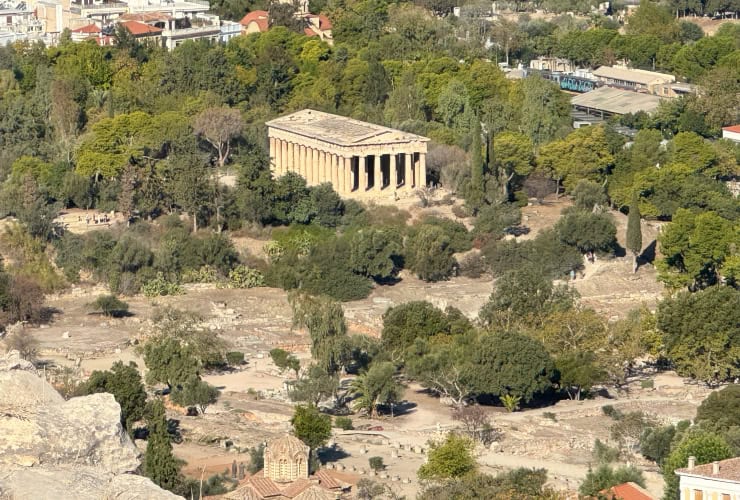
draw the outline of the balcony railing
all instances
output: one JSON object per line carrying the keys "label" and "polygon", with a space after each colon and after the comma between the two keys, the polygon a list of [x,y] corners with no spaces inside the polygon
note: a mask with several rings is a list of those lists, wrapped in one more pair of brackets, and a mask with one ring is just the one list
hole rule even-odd
{"label": "balcony railing", "polygon": [[80,14],[84,11],[95,11],[99,12],[112,11],[121,11],[125,12],[128,8],[127,4],[123,2],[106,2],[108,3],[92,4],[88,4],[70,3],[70,11],[75,14]]}

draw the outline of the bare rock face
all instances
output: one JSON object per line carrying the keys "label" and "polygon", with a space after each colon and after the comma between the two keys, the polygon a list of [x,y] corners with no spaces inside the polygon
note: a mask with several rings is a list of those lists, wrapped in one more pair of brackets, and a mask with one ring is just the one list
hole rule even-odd
{"label": "bare rock face", "polygon": [[114,475],[89,466],[63,466],[61,467],[35,467],[31,468],[11,467],[0,471],[0,498],[5,498],[2,494],[8,494],[11,498],[45,500],[94,500],[107,499],[128,500],[171,500],[183,498],[159,488],[147,478],[131,474]]}
{"label": "bare rock face", "polygon": [[56,499],[117,498],[138,498],[165,499],[177,497],[159,488],[146,478],[127,473],[136,471],[139,466],[139,453],[120,423],[120,407],[111,394],[104,393],[64,400],[49,383],[37,375],[33,365],[19,358],[15,351],[4,356],[0,355],[0,499],[6,493],[12,498]]}

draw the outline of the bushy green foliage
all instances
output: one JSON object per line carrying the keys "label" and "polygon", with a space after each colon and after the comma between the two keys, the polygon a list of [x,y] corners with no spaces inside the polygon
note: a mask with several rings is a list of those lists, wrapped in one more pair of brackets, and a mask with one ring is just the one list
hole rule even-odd
{"label": "bushy green foliage", "polygon": [[205,413],[207,407],[216,402],[221,391],[200,379],[197,375],[190,375],[186,381],[179,387],[174,388],[170,395],[172,402],[181,406],[195,406],[200,410],[201,414]]}
{"label": "bushy green foliage", "polygon": [[273,348],[269,353],[272,360],[281,371],[288,370],[293,370],[297,376],[300,369],[300,362],[297,357],[282,349],[278,348]]}
{"label": "bushy green foliage", "polygon": [[84,392],[88,394],[107,392],[112,394],[121,407],[121,423],[129,432],[133,432],[133,423],[143,418],[147,397],[138,368],[134,362],[125,365],[120,361],[116,361],[108,371],[93,371],[84,388]]}
{"label": "bushy green foliage", "polygon": [[368,460],[370,468],[376,471],[384,470],[385,466],[383,460],[383,458],[379,456],[373,456],[375,457],[370,457]]}
{"label": "bushy green foliage", "polygon": [[228,276],[229,280],[229,288],[239,288],[243,289],[264,286],[264,279],[263,274],[256,270],[243,265],[239,265],[230,271]]}
{"label": "bushy green foliage", "polygon": [[695,293],[681,292],[674,297],[665,299],[659,304],[657,314],[657,326],[661,333],[667,356],[671,361],[679,374],[692,377],[709,384],[716,384],[737,377],[740,372],[740,367],[737,362],[740,346],[739,331],[736,326],[740,320],[740,290],[727,286],[715,286]]}
{"label": "bushy green foliage", "polygon": [[640,438],[640,453],[647,458],[654,461],[661,467],[671,451],[673,445],[675,441],[680,440],[680,436],[690,425],[690,421],[682,421],[673,426],[673,424],[660,427],[650,427],[644,430]]}
{"label": "bushy green foliage", "polygon": [[732,427],[740,426],[740,385],[735,384],[731,384],[719,391],[713,392],[705,399],[697,409],[695,420],[695,424],[705,424],[717,430],[726,430]]}
{"label": "bushy green foliage", "polygon": [[305,443],[315,453],[317,449],[326,444],[331,436],[331,417],[321,413],[314,405],[302,406],[300,405],[295,407],[295,412],[291,419],[291,423],[295,436]]}
{"label": "bushy green foliage", "polygon": [[127,314],[129,307],[128,303],[122,301],[113,295],[101,295],[91,304],[94,310],[101,311],[103,315],[110,317],[120,317]]}
{"label": "bushy green foliage", "polygon": [[164,277],[163,273],[159,272],[155,278],[148,281],[142,286],[142,293],[147,297],[180,295],[185,293],[183,288],[179,284],[171,282]]}
{"label": "bushy green foliage", "polygon": [[542,499],[556,499],[558,495],[544,487],[547,480],[547,471],[543,469],[534,469],[518,468],[510,471],[500,473],[495,476],[486,475],[479,472],[468,474],[457,479],[431,484],[420,493],[421,498],[433,500],[446,500],[450,498],[483,498],[501,500],[513,498]]}
{"label": "bushy green foliage", "polygon": [[343,430],[353,430],[354,428],[351,418],[347,417],[337,416],[334,420],[334,426]]}
{"label": "bushy green foliage", "polygon": [[335,394],[339,386],[339,377],[335,374],[330,374],[323,368],[316,364],[312,364],[303,376],[296,381],[289,392],[289,397],[294,401],[306,402],[317,405],[324,399]]}
{"label": "bushy green foliage", "polygon": [[231,366],[237,366],[245,364],[245,356],[243,352],[237,351],[230,351],[226,352],[225,356],[227,363]]}
{"label": "bushy green foliage", "polygon": [[555,225],[554,229],[564,243],[576,247],[582,252],[609,252],[615,250],[616,240],[616,227],[611,216],[607,214],[586,212],[586,211],[568,209],[564,211],[561,217]]}
{"label": "bushy green foliage", "polygon": [[452,257],[453,251],[449,237],[441,227],[435,225],[423,224],[413,228],[405,243],[405,265],[424,281],[438,281],[447,279],[452,275],[456,260]]}
{"label": "bushy green foliage", "polygon": [[192,376],[197,375],[200,365],[194,353],[194,348],[189,345],[184,345],[177,339],[170,337],[162,337],[148,340],[143,347],[143,357],[148,370],[146,376],[147,384],[163,383],[171,388],[182,384]]}
{"label": "bushy green foliage", "polygon": [[644,487],[645,483],[644,477],[641,471],[633,465],[620,466],[615,468],[607,464],[603,464],[594,470],[590,470],[579,487],[579,493],[588,496],[596,496],[601,492],[614,486],[628,482],[633,482]]}
{"label": "bushy green foliage", "polygon": [[446,311],[442,311],[426,301],[412,301],[388,309],[383,316],[383,327],[381,338],[384,346],[392,352],[401,353],[418,339],[429,338],[439,334],[454,335],[463,333],[471,328],[470,322],[458,311],[451,308]]}
{"label": "bushy green foliage", "polygon": [[492,241],[482,248],[487,262],[496,277],[523,267],[532,267],[545,278],[554,279],[567,275],[572,270],[580,270],[583,266],[583,256],[578,249],[563,242],[554,230],[550,229],[540,232],[534,239],[521,241],[514,240]]}
{"label": "bushy green foliage", "polygon": [[445,442],[432,444],[428,454],[427,462],[420,467],[417,473],[419,479],[441,481],[459,478],[472,473],[477,467],[473,452],[473,442],[468,438],[451,433],[446,436]]}

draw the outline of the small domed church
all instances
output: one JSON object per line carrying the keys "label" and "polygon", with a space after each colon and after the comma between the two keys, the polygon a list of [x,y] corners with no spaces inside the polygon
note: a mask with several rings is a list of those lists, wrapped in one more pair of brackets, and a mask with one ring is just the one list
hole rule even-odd
{"label": "small domed church", "polygon": [[263,470],[246,479],[233,491],[222,496],[221,498],[231,500],[336,500],[346,498],[352,486],[332,476],[328,471],[322,469],[310,475],[309,466],[310,448],[295,436],[287,435],[267,442],[263,453],[264,465]]}

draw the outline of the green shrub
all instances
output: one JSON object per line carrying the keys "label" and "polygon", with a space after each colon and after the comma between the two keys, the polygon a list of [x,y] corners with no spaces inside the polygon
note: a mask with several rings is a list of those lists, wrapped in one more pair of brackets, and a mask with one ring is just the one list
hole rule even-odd
{"label": "green shrub", "polygon": [[264,286],[264,278],[261,272],[243,265],[239,265],[230,271],[228,276],[229,280],[229,287],[242,289],[256,287]]}
{"label": "green shrub", "polygon": [[227,352],[225,356],[227,361],[228,365],[235,366],[244,364],[245,360],[245,356],[243,352],[235,351]]}
{"label": "green shrub", "polygon": [[375,457],[370,457],[368,461],[369,463],[370,468],[376,471],[384,470],[385,466],[385,465],[382,457],[378,456],[373,456]]}
{"label": "green shrub", "polygon": [[551,420],[554,422],[557,422],[557,416],[555,413],[551,412],[545,412],[541,415],[543,415],[543,417]]}
{"label": "green shrub", "polygon": [[160,271],[155,278],[145,283],[142,288],[143,294],[147,297],[168,296],[185,294],[182,287],[176,283],[169,282]]}
{"label": "green shrub", "polygon": [[603,405],[602,410],[603,414],[615,420],[619,420],[623,417],[623,413],[619,410],[615,408],[611,405]]}
{"label": "green shrub", "polygon": [[102,295],[95,300],[91,305],[93,306],[94,310],[101,311],[103,315],[110,317],[120,317],[127,314],[129,307],[127,303],[122,301],[113,295]]}
{"label": "green shrub", "polygon": [[653,389],[654,387],[654,381],[653,379],[650,379],[646,380],[642,380],[640,383],[642,389]]}
{"label": "green shrub", "polygon": [[184,271],[181,278],[184,283],[215,283],[219,281],[218,271],[213,266],[203,266],[196,270],[188,269]]}
{"label": "green shrub", "polygon": [[343,430],[354,430],[352,419],[348,417],[339,416],[334,419],[334,426]]}
{"label": "green shrub", "polygon": [[596,438],[592,452],[592,456],[598,464],[609,464],[615,462],[619,459],[620,453],[619,449],[609,446]]}

